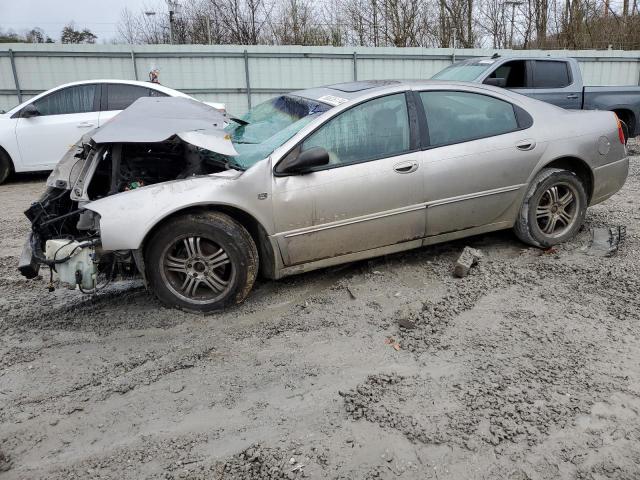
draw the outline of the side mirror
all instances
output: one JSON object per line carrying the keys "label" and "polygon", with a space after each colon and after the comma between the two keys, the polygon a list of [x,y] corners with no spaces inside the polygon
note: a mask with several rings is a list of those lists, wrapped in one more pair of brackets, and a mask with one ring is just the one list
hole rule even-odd
{"label": "side mirror", "polygon": [[497,86],[498,87],[505,88],[506,86],[506,79],[504,78],[486,78],[483,83],[487,85]]}
{"label": "side mirror", "polygon": [[41,115],[40,114],[40,113],[34,104],[28,104],[21,110],[20,115],[21,118],[29,118],[33,117]]}
{"label": "side mirror", "polygon": [[323,147],[314,147],[304,151],[297,155],[293,155],[284,159],[278,167],[277,172],[283,174],[300,174],[305,173],[315,167],[326,165],[329,163],[329,154]]}

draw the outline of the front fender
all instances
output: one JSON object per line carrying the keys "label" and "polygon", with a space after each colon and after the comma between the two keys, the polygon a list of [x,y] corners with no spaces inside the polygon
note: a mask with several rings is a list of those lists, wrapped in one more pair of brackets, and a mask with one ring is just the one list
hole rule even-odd
{"label": "front fender", "polygon": [[[100,231],[102,246],[105,250],[134,250],[140,248],[147,234],[160,222],[167,217],[177,212],[191,207],[211,205],[230,206],[244,211],[259,221],[268,233],[273,232],[273,226],[270,195],[265,189],[270,184],[261,182],[260,168],[253,168],[245,172],[227,171],[223,173],[161,183],[121,193],[86,204],[85,208],[100,214]],[[268,193],[269,201],[264,201],[263,193]]]}

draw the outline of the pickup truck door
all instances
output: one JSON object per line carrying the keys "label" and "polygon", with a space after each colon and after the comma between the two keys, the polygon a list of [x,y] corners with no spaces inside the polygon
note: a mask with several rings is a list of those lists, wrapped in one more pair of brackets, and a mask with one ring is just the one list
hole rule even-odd
{"label": "pickup truck door", "polygon": [[544,102],[553,104],[566,109],[574,109],[578,110],[582,108],[582,87],[577,78],[573,78],[571,67],[567,61],[563,60],[546,59],[544,60],[530,60],[531,68],[531,85],[533,88],[533,97]]}
{"label": "pickup truck door", "polygon": [[582,109],[582,89],[580,79],[573,75],[571,65],[566,60],[556,59],[532,60],[517,59],[505,61],[499,65],[486,76],[483,81],[494,78],[501,78],[506,80],[505,88],[530,97],[568,109]]}

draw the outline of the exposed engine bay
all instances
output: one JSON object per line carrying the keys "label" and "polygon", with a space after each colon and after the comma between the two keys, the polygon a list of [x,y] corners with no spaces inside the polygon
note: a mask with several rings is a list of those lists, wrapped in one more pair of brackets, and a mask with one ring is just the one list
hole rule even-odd
{"label": "exposed engine bay", "polygon": [[[99,143],[94,140],[106,137],[100,128],[84,136],[62,159],[47,181],[47,190],[25,213],[33,227],[20,260],[19,269],[26,278],[37,277],[41,264],[50,268],[49,290],[53,289],[53,280],[57,279],[73,288],[77,287],[84,293],[94,293],[116,278],[128,278],[136,276],[142,271],[141,259],[132,251],[105,251],[100,247],[100,215],[83,207],[88,203],[109,196],[163,182],[220,172],[230,168],[229,163],[235,151],[230,141],[223,131],[224,119],[217,110],[195,101],[181,98],[159,99],[148,98],[139,100],[108,123],[107,140],[119,139],[119,129],[124,130],[123,136],[127,141],[111,141]],[[152,117],[146,120],[156,124],[154,130],[141,129],[140,138],[147,141],[135,142],[136,133],[129,123],[137,117],[125,115],[131,109],[137,114],[141,110]],[[187,101],[186,112],[175,111],[176,104],[183,107]],[[203,121],[210,129],[202,128]],[[176,128],[187,128],[177,133]]]}

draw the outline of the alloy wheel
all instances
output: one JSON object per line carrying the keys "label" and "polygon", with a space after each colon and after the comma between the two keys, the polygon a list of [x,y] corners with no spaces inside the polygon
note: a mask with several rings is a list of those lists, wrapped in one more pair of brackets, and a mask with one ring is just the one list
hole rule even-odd
{"label": "alloy wheel", "polygon": [[537,226],[543,234],[549,237],[560,237],[570,230],[573,226],[577,218],[579,210],[578,199],[578,194],[574,187],[567,183],[556,183],[550,187],[541,195],[536,208],[536,218]]}
{"label": "alloy wheel", "polygon": [[161,258],[162,265],[161,272],[162,276],[170,290],[176,295],[189,302],[198,304],[214,302],[223,297],[232,286],[235,273],[235,268],[225,249],[209,238],[198,236],[185,236],[177,239],[166,247]]}

